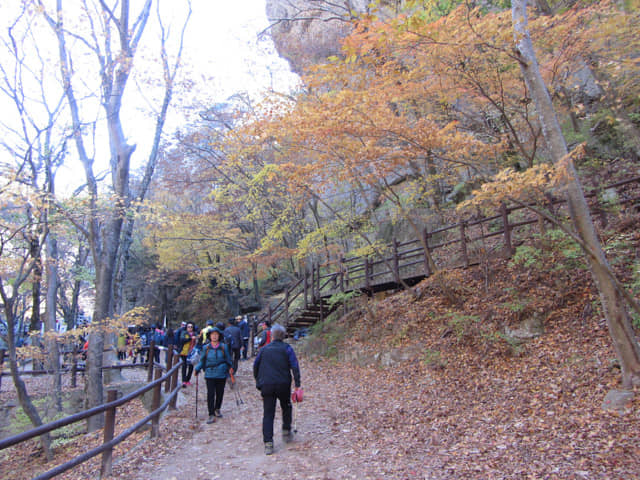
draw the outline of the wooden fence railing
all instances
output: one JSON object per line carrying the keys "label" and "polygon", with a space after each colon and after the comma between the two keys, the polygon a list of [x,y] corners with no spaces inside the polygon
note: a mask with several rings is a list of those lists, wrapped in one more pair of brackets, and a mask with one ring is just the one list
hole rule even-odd
{"label": "wooden fence railing", "polygon": [[[466,268],[499,253],[509,256],[515,251],[515,247],[530,239],[535,231],[528,227],[534,224],[544,228],[545,220],[523,205],[509,206],[504,205],[492,216],[465,220],[431,231],[423,230],[418,238],[403,242],[395,239],[376,255],[345,258],[331,264],[319,265],[315,263],[287,288],[282,299],[274,305],[269,304],[259,317],[259,321],[281,322],[290,332],[296,325],[295,319],[315,304],[319,310],[322,319],[322,299],[337,293],[348,293],[356,290],[369,294],[416,283],[432,274],[428,258],[432,259],[437,269]],[[637,206],[640,201],[640,177],[636,177],[602,187],[586,194],[593,215],[605,226],[607,222],[607,207],[599,200],[603,192],[613,190],[617,192],[616,206],[620,207],[630,204]],[[550,199],[547,206],[557,214],[566,206],[566,199]]]}
{"label": "wooden fence railing", "polygon": [[[119,443],[151,421],[151,438],[156,438],[159,433],[159,423],[161,413],[168,408],[176,409],[177,393],[183,388],[178,382],[178,371],[182,364],[180,357],[173,354],[173,349],[169,347],[166,365],[166,373],[162,374],[165,367],[153,361],[153,354],[149,355],[147,364],[138,364],[148,369],[148,384],[133,392],[118,399],[118,393],[116,389],[107,389],[107,403],[92,408],[46,424],[7,438],[0,440],[0,450],[5,449],[71,424],[85,420],[95,415],[105,414],[105,421],[103,443],[99,446],[87,451],[79,456],[35,477],[34,480],[44,480],[52,478],[92,458],[97,455],[102,454],[100,478],[111,474],[112,464],[113,448]],[[151,413],[114,437],[115,428],[116,409],[153,389]],[[165,384],[166,399],[161,403],[163,382]],[[103,368],[125,368],[127,365],[115,365]],[[154,348],[152,343],[149,348],[152,353]]]}

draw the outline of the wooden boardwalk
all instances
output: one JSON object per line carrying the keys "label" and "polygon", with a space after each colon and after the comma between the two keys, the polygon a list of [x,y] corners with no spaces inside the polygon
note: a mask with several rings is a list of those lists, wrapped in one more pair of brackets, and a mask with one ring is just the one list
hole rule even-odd
{"label": "wooden boardwalk", "polygon": [[[354,292],[369,295],[383,291],[397,290],[413,286],[436,271],[464,268],[479,264],[497,256],[511,256],[518,245],[531,241],[533,235],[546,228],[544,219],[524,206],[503,206],[492,216],[465,220],[430,232],[425,229],[418,238],[404,242],[393,241],[375,254],[364,257],[351,257],[320,265],[316,262],[286,289],[282,299],[277,303],[268,305],[260,314],[259,321],[269,320],[271,324],[278,322],[285,326],[290,335],[300,328],[308,327],[325,318],[338,307],[339,302],[331,302]],[[617,183],[605,186],[587,195],[593,216],[605,227],[609,216],[621,208],[640,208],[640,177],[635,177]],[[553,199],[545,207],[555,214],[567,216],[565,199]],[[601,194],[606,191],[615,191],[617,200],[614,204],[603,202]]]}

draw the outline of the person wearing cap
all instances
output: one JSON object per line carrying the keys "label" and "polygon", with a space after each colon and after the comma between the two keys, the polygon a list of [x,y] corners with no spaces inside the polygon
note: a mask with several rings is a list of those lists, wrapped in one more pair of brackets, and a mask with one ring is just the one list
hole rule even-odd
{"label": "person wearing cap", "polygon": [[301,389],[301,380],[299,364],[293,348],[283,341],[286,334],[286,328],[276,323],[271,329],[272,342],[260,349],[253,365],[253,374],[256,381],[256,387],[260,390],[263,401],[263,418],[262,431],[266,454],[271,455],[274,449],[273,440],[273,433],[276,402],[279,401],[282,411],[282,434],[285,442],[290,442],[294,437],[291,429],[292,417],[291,390],[292,375],[296,392]]}
{"label": "person wearing cap", "polygon": [[223,332],[215,326],[208,333],[208,343],[204,346],[203,353],[198,364],[195,368],[196,377],[202,369],[204,370],[207,389],[207,404],[209,416],[207,423],[214,423],[217,417],[222,417],[220,411],[223,399],[226,380],[229,374],[233,374],[232,363],[228,348],[222,340],[223,336]]}

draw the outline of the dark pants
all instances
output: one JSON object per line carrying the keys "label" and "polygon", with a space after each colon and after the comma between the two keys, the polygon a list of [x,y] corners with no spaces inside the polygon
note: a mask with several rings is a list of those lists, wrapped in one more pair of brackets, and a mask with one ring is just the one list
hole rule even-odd
{"label": "dark pants", "polygon": [[247,360],[248,356],[248,346],[249,338],[247,337],[248,338],[243,338],[242,343],[242,358],[245,360]]}
{"label": "dark pants", "polygon": [[210,416],[213,415],[215,410],[220,410],[222,403],[225,389],[226,379],[206,378],[207,392],[207,399],[208,413]]}
{"label": "dark pants", "polygon": [[263,442],[273,442],[273,432],[276,404],[276,400],[279,400],[282,411],[283,422],[282,427],[283,430],[291,430],[292,414],[292,409],[290,389],[290,384],[281,384],[277,385],[264,385],[261,389],[261,394],[263,398]]}
{"label": "dark pants", "polygon": [[235,375],[237,373],[238,369],[238,365],[240,357],[240,348],[236,348],[238,349],[233,349],[231,350],[232,356],[232,367]]}
{"label": "dark pants", "polygon": [[183,383],[188,382],[190,381],[194,367],[191,363],[187,361],[187,356],[183,355],[180,355],[182,362],[183,360],[182,369],[182,381]]}

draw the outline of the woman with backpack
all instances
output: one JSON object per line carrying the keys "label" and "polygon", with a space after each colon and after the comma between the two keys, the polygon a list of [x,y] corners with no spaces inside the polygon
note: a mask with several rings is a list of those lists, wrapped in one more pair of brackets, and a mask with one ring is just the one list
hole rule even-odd
{"label": "woman with backpack", "polygon": [[204,346],[200,361],[195,368],[196,377],[201,370],[204,370],[207,389],[207,403],[209,416],[207,423],[214,423],[216,417],[222,417],[220,410],[222,404],[227,377],[233,373],[232,362],[230,355],[228,346],[222,341],[223,337],[223,332],[217,327],[215,327],[208,332],[208,343]]}
{"label": "woman with backpack", "polygon": [[179,329],[177,333],[176,342],[177,351],[181,358],[182,362],[182,386],[185,387],[191,385],[190,381],[194,366],[187,360],[188,355],[196,346],[197,340],[197,336],[195,332],[195,326],[192,322],[188,322],[185,329]]}

